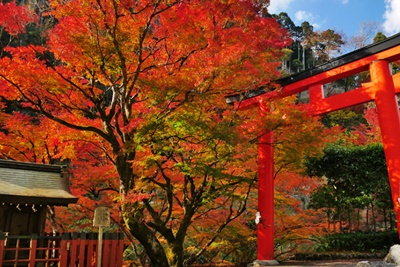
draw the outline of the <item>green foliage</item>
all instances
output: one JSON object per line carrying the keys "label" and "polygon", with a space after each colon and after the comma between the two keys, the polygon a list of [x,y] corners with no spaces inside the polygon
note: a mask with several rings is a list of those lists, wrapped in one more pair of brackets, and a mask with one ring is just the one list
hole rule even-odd
{"label": "green foliage", "polygon": [[[381,144],[372,144],[365,146],[357,146],[345,147],[337,144],[333,144],[324,149],[324,156],[317,158],[309,158],[306,164],[307,175],[323,177],[326,183],[315,191],[312,194],[310,206],[315,209],[324,209],[328,217],[333,222],[340,221],[340,230],[343,231],[342,226],[342,221],[346,221],[346,226],[347,230],[351,230],[352,226],[360,227],[360,218],[357,209],[370,209],[375,214],[373,220],[375,229],[377,227],[376,222],[376,218],[380,213],[384,218],[384,227],[387,228],[387,221],[391,222],[390,211],[392,207],[390,189],[383,148]],[[369,218],[366,216],[364,228],[369,229],[368,223]]]}
{"label": "green foliage", "polygon": [[339,110],[323,116],[322,121],[323,124],[328,127],[339,126],[340,126],[346,129],[351,129],[356,126],[359,126],[361,123],[366,124],[366,121],[363,115],[363,113],[356,112],[349,109],[344,109],[346,110]]}
{"label": "green foliage", "polygon": [[381,32],[378,32],[375,36],[373,40],[373,43],[375,43],[383,41],[388,38]]}
{"label": "green foliage", "polygon": [[[383,148],[381,144],[372,144],[365,146],[358,146],[346,147],[339,144],[333,144],[324,149],[324,156],[317,158],[309,158],[306,164],[307,174],[311,176],[324,176],[332,183],[344,183],[344,185],[355,186],[360,187],[357,189],[368,189],[369,186],[365,180],[379,182],[383,178],[387,178],[386,162],[385,160]],[[345,181],[345,179],[353,179],[351,180]],[[356,182],[361,182],[357,184]]]}
{"label": "green foliage", "polygon": [[300,25],[296,25],[288,15],[286,12],[280,12],[282,13],[272,15],[280,24],[284,28],[289,32],[290,36],[293,41],[291,45],[287,48],[293,52],[290,54],[286,53],[285,59],[283,57],[282,71],[289,74],[298,72],[302,70],[309,69],[315,66],[326,62],[330,60],[332,55],[339,52],[344,43],[342,35],[330,29],[323,31],[314,31],[313,27],[309,22],[305,21]]}
{"label": "green foliage", "polygon": [[397,231],[387,231],[383,232],[367,232],[345,233],[335,234],[329,235],[319,238],[317,248],[314,250],[319,251],[345,251],[368,252],[387,251],[391,246],[398,243],[398,236]]}
{"label": "green foliage", "polygon": [[257,256],[257,239],[255,231],[250,229],[250,226],[254,228],[257,226],[251,225],[254,222],[250,222],[250,224],[242,224],[241,228],[228,226],[226,230],[218,240],[214,243],[212,247],[199,258],[196,262],[198,264],[209,264],[211,263],[218,264],[218,262],[229,262],[237,264],[242,264],[243,266],[248,263],[253,261]]}

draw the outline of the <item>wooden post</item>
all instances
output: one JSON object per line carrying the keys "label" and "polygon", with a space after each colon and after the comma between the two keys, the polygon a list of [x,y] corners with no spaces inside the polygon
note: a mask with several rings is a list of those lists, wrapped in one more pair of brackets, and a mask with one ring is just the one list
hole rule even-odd
{"label": "wooden post", "polygon": [[110,210],[108,207],[102,206],[98,206],[95,210],[94,215],[93,226],[98,226],[99,228],[98,244],[97,263],[97,267],[101,267],[102,259],[102,251],[103,231],[103,226],[109,226],[110,224]]}
{"label": "wooden post", "polygon": [[102,265],[102,253],[103,243],[102,245],[103,239],[103,230],[102,226],[99,226],[98,242],[97,253],[97,267],[101,267]]}

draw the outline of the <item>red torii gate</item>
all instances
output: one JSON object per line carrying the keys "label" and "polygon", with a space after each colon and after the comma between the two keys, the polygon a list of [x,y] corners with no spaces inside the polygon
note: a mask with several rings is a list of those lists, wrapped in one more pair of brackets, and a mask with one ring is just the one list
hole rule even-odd
{"label": "red torii gate", "polygon": [[[392,76],[389,63],[400,60],[400,34],[396,34],[382,42],[371,45],[347,54],[327,63],[285,78],[281,78],[277,82],[282,86],[281,90],[269,91],[264,87],[239,95],[227,96],[225,101],[229,104],[234,104],[239,110],[257,107],[259,114],[265,114],[268,110],[267,100],[282,98],[308,90],[309,94],[309,104],[314,115],[319,115],[374,100],[377,108],[388,172],[398,231],[400,237],[400,120],[399,109],[396,95],[400,93],[400,72]],[[258,208],[263,223],[258,224],[258,252],[257,256],[258,262],[268,265],[276,265],[277,263],[274,259],[274,173],[273,150],[273,132],[261,134],[258,143]],[[360,87],[350,91],[325,98],[322,85],[335,81],[369,70],[371,82],[363,83]]]}

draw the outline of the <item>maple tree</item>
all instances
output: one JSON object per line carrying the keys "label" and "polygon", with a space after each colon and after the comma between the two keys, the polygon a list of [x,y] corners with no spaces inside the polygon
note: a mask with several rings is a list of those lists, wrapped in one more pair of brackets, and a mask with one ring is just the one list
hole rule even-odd
{"label": "maple tree", "polygon": [[351,143],[357,145],[364,145],[378,143],[382,143],[382,137],[380,129],[378,115],[377,111],[375,107],[371,107],[364,110],[364,117],[367,123],[360,123],[356,128],[355,126],[351,136],[346,139]]}
{"label": "maple tree", "polygon": [[278,256],[285,259],[289,258],[298,252],[310,251],[314,244],[315,237],[325,235],[326,218],[323,213],[319,210],[310,209],[309,204],[313,192],[321,186],[321,181],[312,177],[306,176],[302,174],[288,171],[279,174],[276,180],[275,186],[276,192],[275,202],[277,227],[276,228],[276,242]]}
{"label": "maple tree", "polygon": [[[269,1],[175,0],[153,1],[74,0],[65,2],[49,1],[50,9],[38,16],[27,8],[10,3],[0,5],[0,24],[13,40],[23,38],[27,26],[35,25],[40,28],[44,17],[56,22],[54,27],[43,27],[43,44],[27,43],[16,45],[13,41],[3,48],[0,61],[1,155],[5,158],[51,163],[68,162],[73,192],[81,197],[73,215],[87,218],[98,203],[113,206],[112,219],[126,234],[133,247],[139,242],[143,249],[146,260],[153,266],[187,266],[195,262],[218,238],[226,227],[246,210],[246,205],[256,181],[255,139],[261,128],[275,130],[283,126],[291,127],[291,131],[306,130],[302,136],[278,134],[277,154],[292,156],[280,165],[288,167],[298,163],[304,154],[311,151],[311,144],[320,140],[302,140],[306,136],[318,136],[320,126],[316,120],[303,124],[307,111],[294,109],[293,99],[288,99],[267,118],[254,119],[258,115],[251,111],[239,113],[224,103],[224,95],[269,84],[276,76],[282,50],[290,40],[274,19],[261,16]],[[303,143],[305,148],[299,153],[289,144],[294,139],[300,148]]]}

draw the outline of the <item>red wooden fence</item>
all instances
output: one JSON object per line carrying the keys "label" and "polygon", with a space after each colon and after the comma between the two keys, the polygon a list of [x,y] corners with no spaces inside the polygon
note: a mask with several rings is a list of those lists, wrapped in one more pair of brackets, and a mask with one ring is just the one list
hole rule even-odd
{"label": "red wooden fence", "polygon": [[[62,267],[86,267],[97,266],[97,255],[98,237],[97,233],[66,233],[59,235],[55,235],[39,236],[34,234],[29,236],[8,236],[4,233],[0,232],[0,266],[30,266],[51,267],[55,266]],[[103,233],[102,258],[102,267],[122,267],[123,259],[124,241],[124,237],[122,233]]]}

